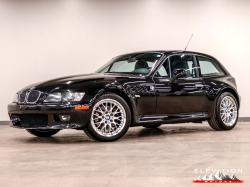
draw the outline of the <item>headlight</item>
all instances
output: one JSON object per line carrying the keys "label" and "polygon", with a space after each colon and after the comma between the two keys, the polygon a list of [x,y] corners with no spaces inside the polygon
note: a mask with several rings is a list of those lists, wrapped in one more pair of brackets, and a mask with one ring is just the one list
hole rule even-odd
{"label": "headlight", "polygon": [[86,93],[80,92],[65,92],[67,93],[53,92],[55,93],[51,93],[44,101],[45,102],[63,102],[80,101],[82,99],[85,94]]}
{"label": "headlight", "polygon": [[18,95],[19,96],[18,94],[15,94],[14,99],[13,97],[12,103],[18,103],[19,99]]}
{"label": "headlight", "polygon": [[73,92],[67,92],[65,95],[64,99],[63,97],[64,101],[80,101],[83,97],[85,94],[86,93],[81,92],[77,92],[71,93]]}
{"label": "headlight", "polygon": [[61,102],[62,100],[62,94],[59,92],[53,92],[55,93],[51,93],[44,101],[45,102]]}

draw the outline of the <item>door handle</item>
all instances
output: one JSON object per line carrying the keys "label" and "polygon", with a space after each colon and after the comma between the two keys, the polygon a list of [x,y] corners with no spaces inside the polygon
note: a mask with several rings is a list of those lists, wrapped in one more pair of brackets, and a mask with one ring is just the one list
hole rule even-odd
{"label": "door handle", "polygon": [[203,86],[202,84],[196,84],[196,86],[195,84],[196,88],[201,88],[202,90]]}

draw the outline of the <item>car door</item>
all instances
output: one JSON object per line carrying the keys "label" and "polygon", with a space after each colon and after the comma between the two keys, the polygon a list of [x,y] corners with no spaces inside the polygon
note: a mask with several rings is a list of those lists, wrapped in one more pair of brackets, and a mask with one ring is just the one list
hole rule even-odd
{"label": "car door", "polygon": [[[169,114],[192,113],[203,112],[206,93],[205,88],[203,82],[198,75],[197,64],[195,59],[193,55],[187,54],[179,54],[177,55],[173,55],[167,58],[167,59],[162,65],[154,77],[156,93],[157,95],[157,99],[156,114]],[[175,83],[170,83],[173,78],[173,74],[175,69],[185,69],[187,73],[187,77],[177,79]]]}
{"label": "car door", "polygon": [[155,114],[156,102],[156,97],[154,88],[154,82],[152,78],[153,77],[143,76],[139,76],[137,77],[132,77],[128,78],[131,80],[128,84],[127,89],[134,98],[135,102],[136,108],[134,115],[136,116],[147,115],[153,115]]}
{"label": "car door", "polygon": [[196,60],[199,67],[200,67],[199,70],[201,80],[204,82],[204,85],[207,91],[206,103],[205,106],[207,109],[207,111],[211,111],[213,109],[214,105],[214,103],[213,102],[221,88],[224,82],[226,74],[220,66],[216,61],[208,57],[204,56],[196,55]]}

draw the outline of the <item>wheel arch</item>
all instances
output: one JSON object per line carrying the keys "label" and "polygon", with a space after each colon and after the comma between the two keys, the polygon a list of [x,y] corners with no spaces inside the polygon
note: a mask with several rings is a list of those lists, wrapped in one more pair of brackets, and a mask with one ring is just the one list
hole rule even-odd
{"label": "wheel arch", "polygon": [[96,99],[97,99],[104,94],[111,93],[115,94],[123,98],[128,105],[130,109],[131,115],[131,125],[132,127],[134,114],[136,110],[136,102],[132,95],[126,90],[120,86],[120,87],[105,88],[98,91],[96,95],[95,95],[93,99],[92,98],[89,104],[91,106],[95,103]]}
{"label": "wheel arch", "polygon": [[228,87],[227,87],[223,89],[222,89],[220,94],[223,92],[228,92],[232,94],[235,98],[237,100],[238,106],[239,108],[240,106],[240,98],[236,91],[232,88]]}
{"label": "wheel arch", "polygon": [[136,110],[135,106],[136,108],[135,102],[131,95],[124,92],[124,91],[117,89],[108,89],[104,91],[103,91],[102,95],[108,93],[112,93],[118,95],[124,99],[128,105],[130,109],[131,115],[131,126],[133,122],[134,111]]}

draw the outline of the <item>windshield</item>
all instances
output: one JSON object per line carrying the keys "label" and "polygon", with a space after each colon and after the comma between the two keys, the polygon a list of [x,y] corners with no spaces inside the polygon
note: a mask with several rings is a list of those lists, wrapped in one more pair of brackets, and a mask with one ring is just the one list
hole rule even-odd
{"label": "windshield", "polygon": [[115,72],[122,73],[143,74],[148,74],[152,68],[160,58],[163,55],[159,53],[138,53],[134,54],[130,54],[121,56],[114,58],[109,62],[94,72],[97,73],[117,73]]}

